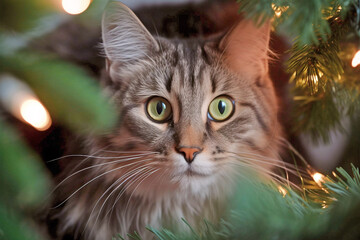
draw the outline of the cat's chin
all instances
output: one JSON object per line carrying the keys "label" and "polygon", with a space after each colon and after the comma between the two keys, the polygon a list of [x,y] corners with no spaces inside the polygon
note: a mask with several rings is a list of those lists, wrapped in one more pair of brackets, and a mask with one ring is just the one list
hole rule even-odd
{"label": "cat's chin", "polygon": [[199,171],[190,166],[188,168],[183,171],[176,174],[175,176],[176,178],[180,177],[199,178],[199,177],[202,178],[210,177],[212,174],[212,173],[205,172],[203,171]]}

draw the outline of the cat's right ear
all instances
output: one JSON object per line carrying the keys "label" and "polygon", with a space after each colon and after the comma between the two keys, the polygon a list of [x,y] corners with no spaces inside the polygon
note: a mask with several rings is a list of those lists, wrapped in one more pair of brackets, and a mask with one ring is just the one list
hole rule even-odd
{"label": "cat's right ear", "polygon": [[102,23],[102,35],[104,51],[109,62],[117,62],[125,65],[128,64],[133,64],[138,61],[147,57],[150,51],[159,51],[159,45],[153,37],[132,11],[127,6],[120,2],[110,2],[107,7],[103,16]]}
{"label": "cat's right ear", "polygon": [[243,75],[249,76],[253,79],[259,79],[260,76],[264,76],[268,73],[269,49],[271,23],[269,20],[263,24],[255,24],[251,19],[242,19],[222,38],[219,47],[224,53],[223,57],[228,66],[233,70]]}

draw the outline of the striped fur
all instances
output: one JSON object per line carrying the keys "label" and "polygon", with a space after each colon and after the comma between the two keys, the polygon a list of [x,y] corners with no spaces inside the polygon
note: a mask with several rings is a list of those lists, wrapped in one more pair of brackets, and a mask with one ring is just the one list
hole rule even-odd
{"label": "striped fur", "polygon": [[[109,239],[118,233],[124,235],[129,232],[136,231],[147,240],[152,235],[144,229],[147,224],[154,227],[165,226],[187,229],[180,219],[184,217],[191,225],[201,228],[200,222],[204,218],[214,222],[221,216],[221,210],[230,194],[237,171],[231,159],[232,153],[245,153],[261,155],[266,159],[278,159],[279,148],[278,143],[281,133],[277,117],[277,102],[273,87],[268,75],[267,63],[268,61],[269,23],[258,29],[251,22],[243,20],[232,28],[227,34],[204,38],[180,39],[169,39],[150,34],[132,12],[121,3],[111,3],[103,21],[103,44],[108,63],[107,70],[110,79],[106,84],[105,89],[119,109],[120,122],[117,129],[101,137],[89,137],[85,142],[88,156],[80,165],[78,161],[73,161],[63,175],[64,182],[59,185],[61,208],[56,216],[59,220],[58,236],[65,236],[68,232],[77,239]],[[173,117],[169,123],[160,124],[151,121],[145,112],[145,103],[151,96],[160,96],[167,99],[172,105]],[[208,106],[215,97],[225,94],[232,97],[235,102],[235,111],[232,117],[224,122],[213,122],[208,117]],[[189,166],[183,156],[175,151],[175,147],[182,146],[200,146],[203,150]],[[270,169],[269,164],[262,164],[264,169]]]}

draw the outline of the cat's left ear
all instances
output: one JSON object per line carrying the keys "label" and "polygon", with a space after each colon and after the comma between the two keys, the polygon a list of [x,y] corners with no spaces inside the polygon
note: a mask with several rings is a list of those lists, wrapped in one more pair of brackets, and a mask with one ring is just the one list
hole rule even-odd
{"label": "cat's left ear", "polygon": [[224,53],[224,57],[227,64],[233,70],[237,72],[253,78],[258,78],[267,74],[268,72],[269,46],[271,24],[270,21],[264,23],[260,26],[258,26],[251,20],[243,19],[232,28],[220,41],[219,47]]}
{"label": "cat's left ear", "polygon": [[159,51],[159,45],[141,22],[131,10],[127,6],[122,3],[117,1],[113,1],[108,4],[104,13],[102,21],[102,36],[105,53],[109,62],[118,62],[122,64],[133,64],[137,61],[146,58],[151,51]]}

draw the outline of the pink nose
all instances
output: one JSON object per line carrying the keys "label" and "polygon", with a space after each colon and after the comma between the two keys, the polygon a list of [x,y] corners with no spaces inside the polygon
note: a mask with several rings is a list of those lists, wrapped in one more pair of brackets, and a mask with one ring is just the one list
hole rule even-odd
{"label": "pink nose", "polygon": [[197,147],[180,147],[175,149],[183,155],[185,159],[189,164],[193,161],[197,154],[201,152],[202,150],[201,148]]}

